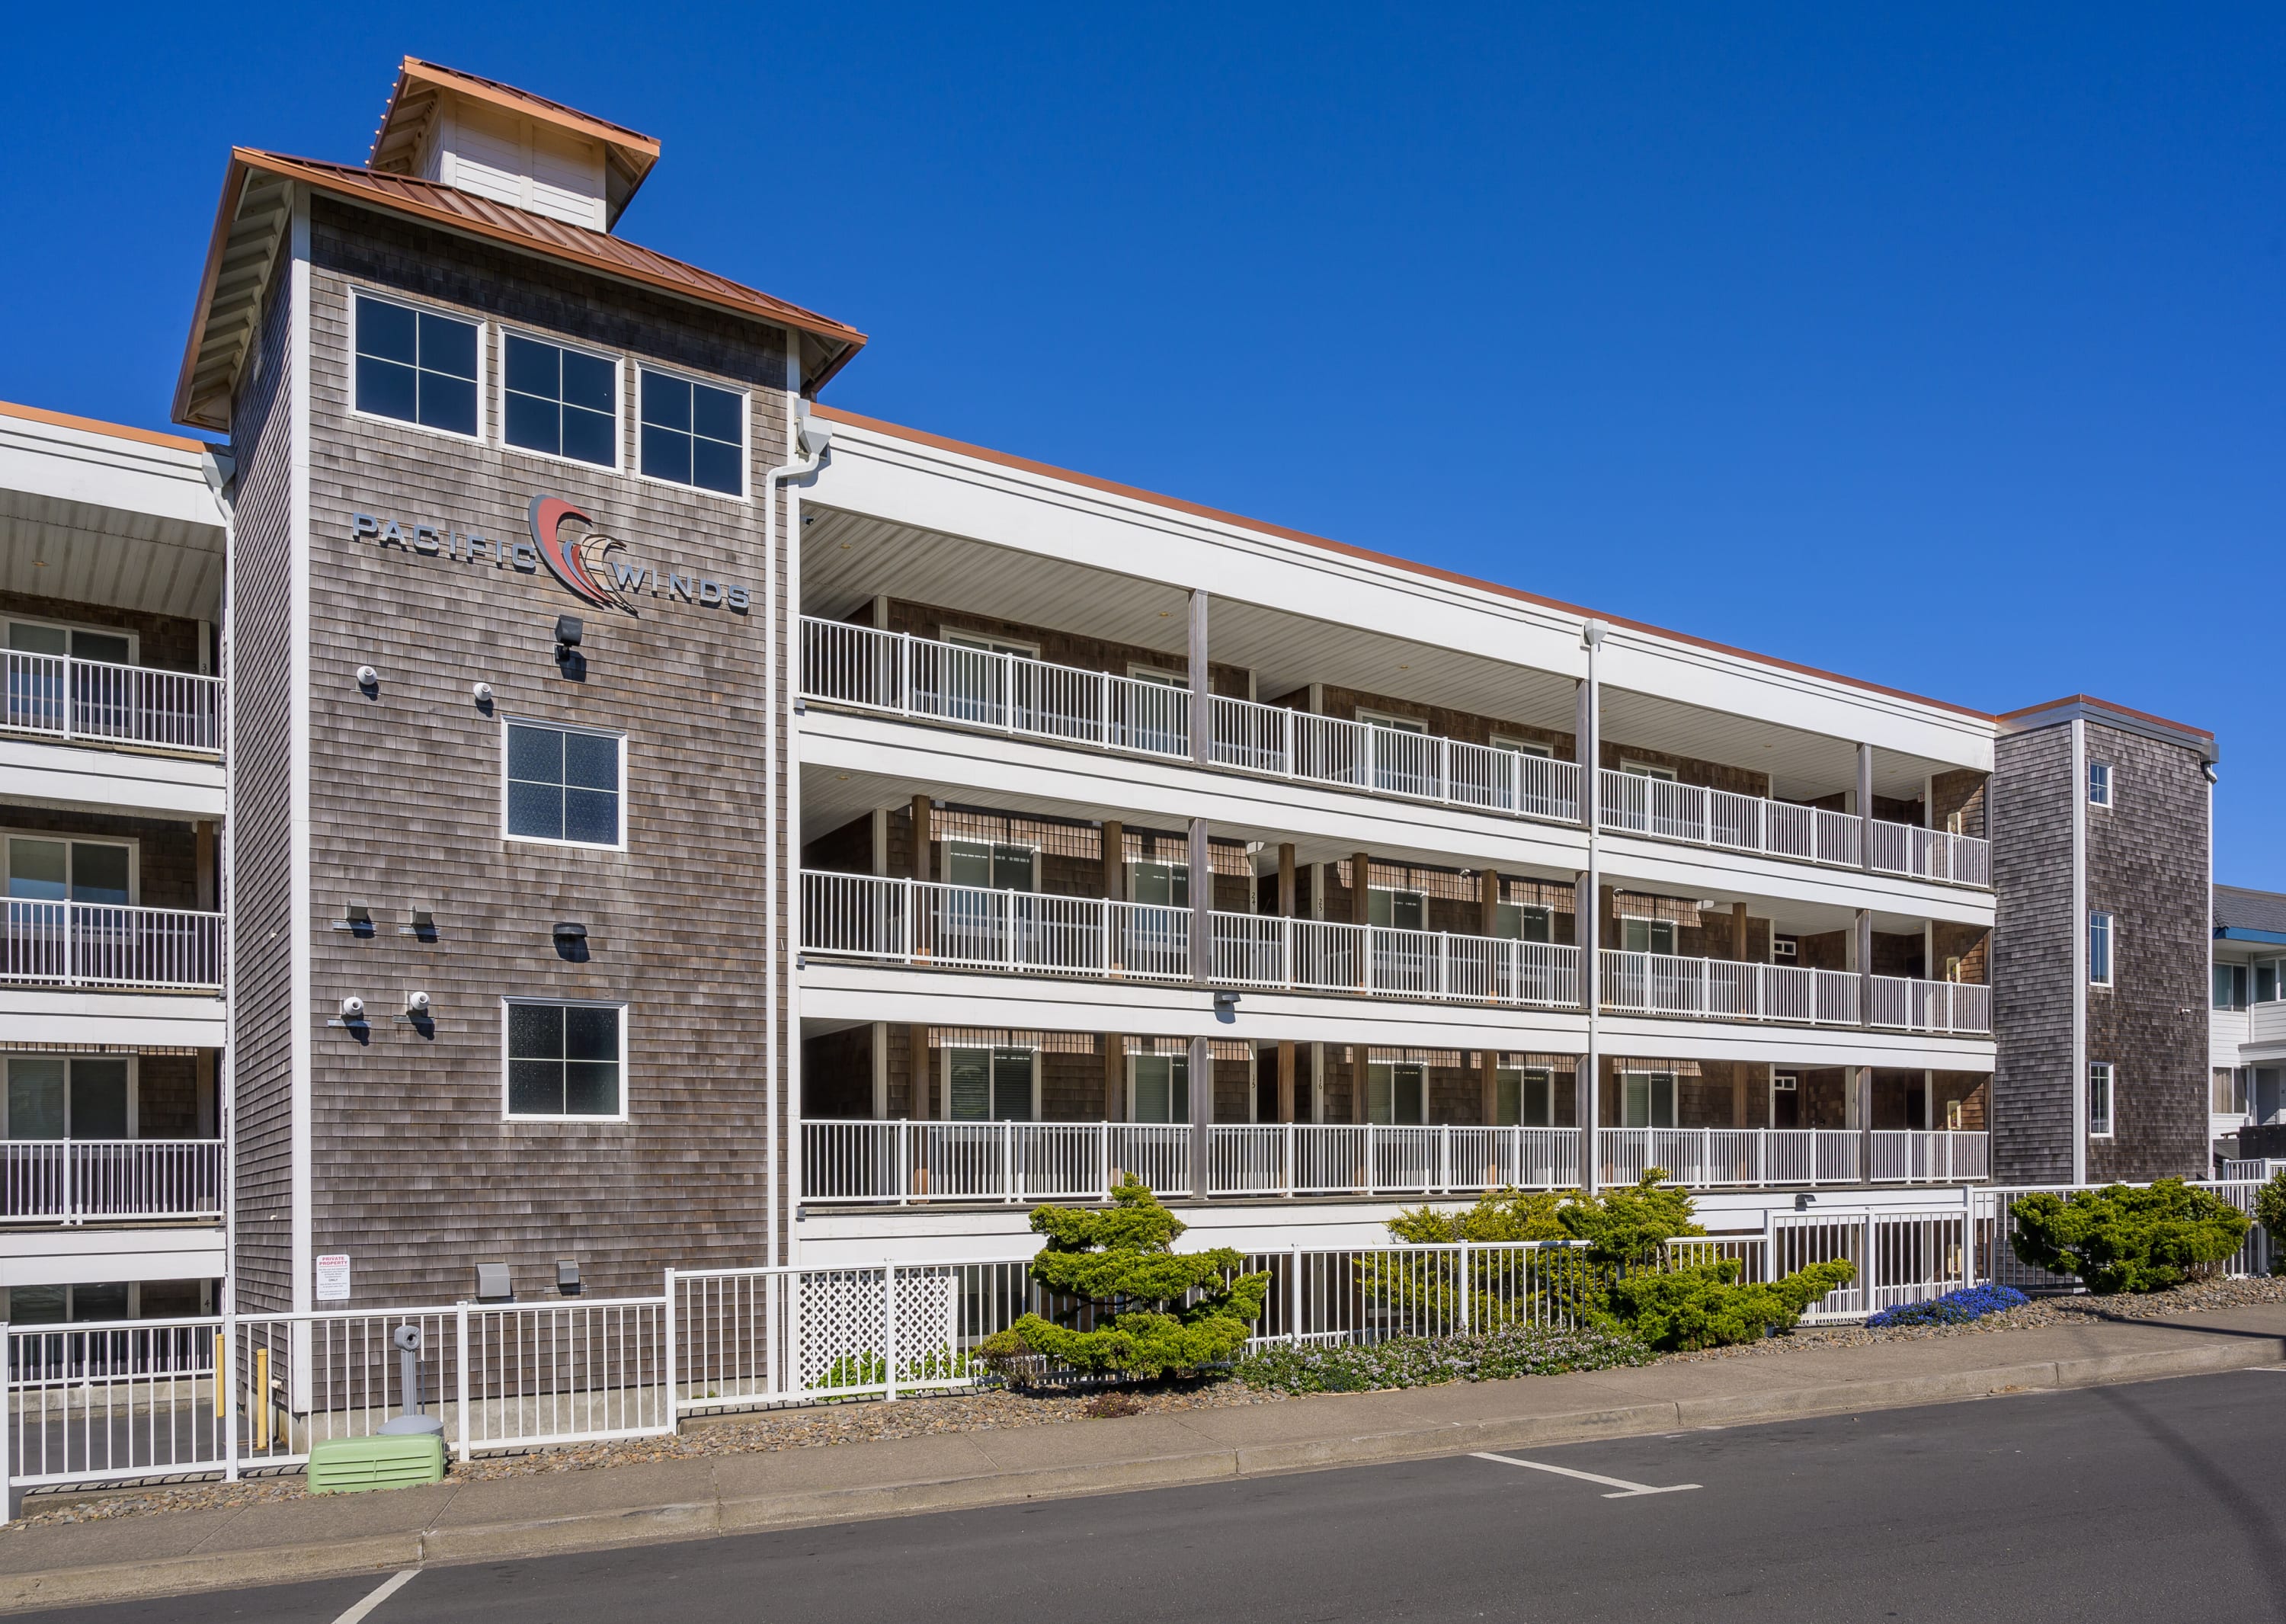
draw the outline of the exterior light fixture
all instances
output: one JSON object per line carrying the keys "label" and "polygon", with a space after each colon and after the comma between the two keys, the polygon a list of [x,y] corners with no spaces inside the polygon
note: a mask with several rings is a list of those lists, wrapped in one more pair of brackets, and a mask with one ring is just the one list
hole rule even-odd
{"label": "exterior light fixture", "polygon": [[363,1023],[366,1017],[366,1005],[361,997],[351,995],[341,999],[338,1006],[341,1018],[345,1024],[355,1025]]}
{"label": "exterior light fixture", "polygon": [[368,664],[359,666],[355,672],[355,680],[359,690],[370,695],[377,690],[380,674],[375,667]]}

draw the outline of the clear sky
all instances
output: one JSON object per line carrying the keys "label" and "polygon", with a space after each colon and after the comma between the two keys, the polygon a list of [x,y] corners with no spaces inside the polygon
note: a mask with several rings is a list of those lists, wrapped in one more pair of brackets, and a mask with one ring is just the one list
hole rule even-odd
{"label": "clear sky", "polygon": [[826,398],[855,409],[1972,706],[1999,711],[2083,690],[2219,733],[2219,877],[2286,889],[2286,761],[2274,675],[2286,344],[2286,7],[1719,6],[1092,7],[607,5],[561,0],[366,14],[303,6],[29,7],[15,22],[0,398],[162,427],[230,144],[361,162],[404,52],[514,82],[661,138],[664,160],[620,226],[626,235],[849,321],[873,340]]}

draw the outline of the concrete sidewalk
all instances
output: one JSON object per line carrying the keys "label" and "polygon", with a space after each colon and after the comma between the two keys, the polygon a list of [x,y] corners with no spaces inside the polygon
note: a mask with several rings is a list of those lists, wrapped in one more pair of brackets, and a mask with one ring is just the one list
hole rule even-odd
{"label": "concrete sidewalk", "polygon": [[12,1530],[0,1537],[0,1610],[12,1611],[448,1563],[528,1557],[581,1549],[1428,1456],[1950,1401],[2008,1391],[2080,1387],[2279,1364],[2286,1359],[2286,1306],[2264,1306],[2167,1320],[2111,1321],[1439,1387],[635,1465]]}

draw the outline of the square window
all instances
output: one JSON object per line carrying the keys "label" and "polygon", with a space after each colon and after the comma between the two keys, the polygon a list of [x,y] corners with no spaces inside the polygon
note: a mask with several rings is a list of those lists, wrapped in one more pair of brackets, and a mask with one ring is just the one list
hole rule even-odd
{"label": "square window", "polygon": [[572,1117],[611,1117],[620,1116],[624,1006],[508,1000],[506,1006],[508,1115],[512,1116]]}
{"label": "square window", "polygon": [[512,838],[606,847],[621,845],[622,736],[510,721],[506,727],[505,832]]}
{"label": "square window", "polygon": [[504,337],[502,439],[507,445],[605,467],[616,467],[615,366],[610,360],[511,333]]}
{"label": "square window", "polygon": [[644,371],[640,377],[640,469],[645,477],[737,496],[745,493],[745,396],[740,393]]}
{"label": "square window", "polygon": [[357,411],[473,438],[477,434],[477,381],[478,373],[479,323],[412,308],[360,293],[355,298],[356,345],[353,393]]}

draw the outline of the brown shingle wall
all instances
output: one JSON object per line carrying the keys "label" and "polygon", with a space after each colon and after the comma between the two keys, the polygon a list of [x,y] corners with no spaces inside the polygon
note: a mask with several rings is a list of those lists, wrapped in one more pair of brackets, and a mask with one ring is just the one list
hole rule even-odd
{"label": "brown shingle wall", "polygon": [[1957,812],[1962,815],[1961,834],[1986,838],[1987,775],[1964,769],[1934,775],[1931,781],[1931,827],[1946,829],[1951,814]]}
{"label": "brown shingle wall", "polygon": [[2060,725],[1998,738],[1992,799],[1996,899],[1994,1008],[1998,1057],[1992,1093],[1994,1171],[2005,1182],[2036,1183],[2069,1180],[2072,1166],[2072,1101],[2073,936],[2081,925],[2073,918],[2071,831],[2073,806],[2070,728]]}

